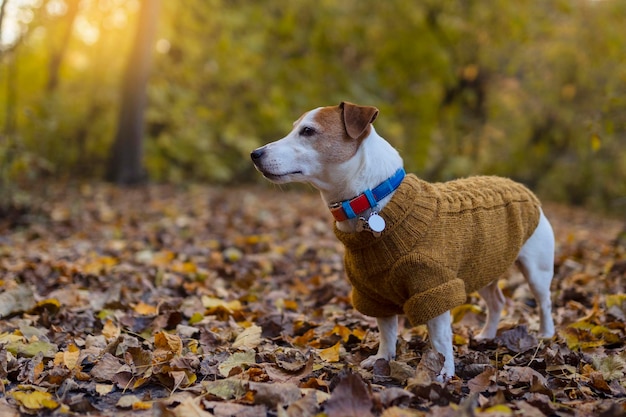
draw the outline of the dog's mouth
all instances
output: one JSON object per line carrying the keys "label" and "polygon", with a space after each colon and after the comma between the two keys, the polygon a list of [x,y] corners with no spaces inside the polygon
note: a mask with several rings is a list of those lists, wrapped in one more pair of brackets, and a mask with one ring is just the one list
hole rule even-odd
{"label": "dog's mouth", "polygon": [[261,171],[262,175],[269,180],[274,181],[278,181],[284,179],[289,176],[294,175],[301,175],[303,171],[296,171],[285,173],[280,174],[276,174],[268,172]]}

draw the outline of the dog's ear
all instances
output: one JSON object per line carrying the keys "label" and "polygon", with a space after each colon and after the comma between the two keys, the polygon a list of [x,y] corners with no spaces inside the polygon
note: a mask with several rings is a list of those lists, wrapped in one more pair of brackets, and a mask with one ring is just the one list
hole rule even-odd
{"label": "dog's ear", "polygon": [[379,111],[376,107],[368,106],[361,106],[347,102],[342,102],[339,107],[343,112],[343,119],[346,131],[351,138],[356,139],[360,138],[368,128],[370,123],[374,122],[379,112]]}

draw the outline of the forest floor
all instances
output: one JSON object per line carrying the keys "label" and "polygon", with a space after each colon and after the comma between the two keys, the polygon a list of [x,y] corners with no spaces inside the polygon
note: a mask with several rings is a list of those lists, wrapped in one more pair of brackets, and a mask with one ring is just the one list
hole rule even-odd
{"label": "forest floor", "polygon": [[315,192],[258,187],[150,186],[126,190],[102,184],[67,186],[57,184],[44,186],[31,210],[4,213],[0,220],[0,415],[243,416],[385,416],[621,416],[626,410],[626,243],[622,222],[585,211],[549,204],[543,207],[558,236],[552,297],[557,333],[550,341],[537,341],[538,318],[530,292],[517,271],[500,283],[508,301],[496,340],[486,343],[474,339],[484,319],[484,306],[477,296],[452,312],[457,376],[443,384],[432,379],[440,358],[430,351],[425,327],[401,327],[396,361],[379,361],[371,372],[359,368],[359,362],[377,350],[375,321],[358,313],[350,306],[349,286],[343,272],[342,247],[332,233],[330,216]]}

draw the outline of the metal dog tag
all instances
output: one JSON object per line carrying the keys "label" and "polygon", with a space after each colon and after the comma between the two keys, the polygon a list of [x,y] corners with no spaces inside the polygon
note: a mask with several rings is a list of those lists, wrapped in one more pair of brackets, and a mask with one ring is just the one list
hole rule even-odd
{"label": "metal dog tag", "polygon": [[379,215],[375,212],[372,212],[367,221],[368,224],[371,231],[375,233],[378,233],[382,232],[385,228],[386,224],[384,219]]}

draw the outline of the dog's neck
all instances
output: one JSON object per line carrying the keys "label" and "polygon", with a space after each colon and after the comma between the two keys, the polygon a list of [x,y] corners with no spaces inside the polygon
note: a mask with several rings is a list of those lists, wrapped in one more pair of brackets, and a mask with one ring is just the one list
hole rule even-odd
{"label": "dog's neck", "polygon": [[[340,201],[348,200],[362,193],[367,189],[371,189],[392,176],[397,170],[403,166],[403,161],[399,154],[387,141],[377,134],[372,125],[370,133],[362,142],[354,156],[349,160],[327,173],[334,181],[328,181],[329,186],[325,189],[320,189],[322,197],[327,206]],[[355,232],[359,219],[355,218],[337,223],[338,229],[345,232]],[[393,192],[378,203],[377,209],[381,210],[393,196]]]}

